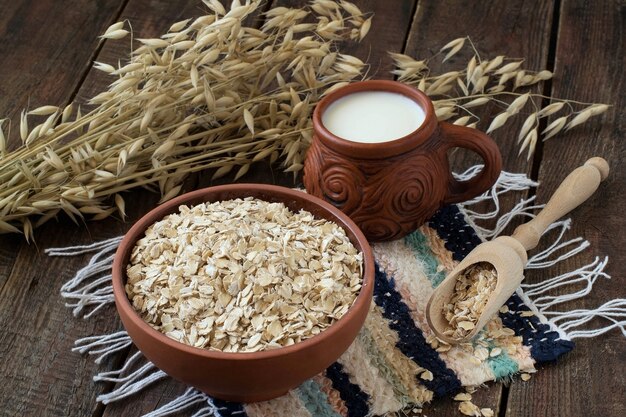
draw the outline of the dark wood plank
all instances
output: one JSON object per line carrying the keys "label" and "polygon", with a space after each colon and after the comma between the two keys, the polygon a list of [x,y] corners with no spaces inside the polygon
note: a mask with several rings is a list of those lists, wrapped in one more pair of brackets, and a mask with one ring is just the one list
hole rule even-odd
{"label": "dark wood plank", "polygon": [[[82,364],[67,359],[61,367],[55,359],[58,354],[69,349],[74,338],[82,334],[78,332],[73,334],[68,321],[59,318],[55,311],[67,312],[56,296],[58,289],[46,272],[70,272],[72,268],[64,269],[59,262],[49,263],[42,259],[35,246],[17,255],[23,237],[3,235],[0,239],[0,288],[1,322],[5,330],[0,338],[2,357],[0,365],[0,380],[12,382],[0,386],[0,409],[4,415],[24,415],[67,414],[93,407],[92,398],[81,388]],[[0,17],[0,55],[4,58],[0,70],[0,114],[15,121],[21,109],[49,103],[65,104],[73,95],[99,43],[97,38],[116,17],[126,0],[106,0],[98,3],[82,1],[70,4],[45,1],[2,2]],[[14,126],[9,143],[10,150],[18,145],[17,130]],[[47,229],[51,236],[58,235],[61,228]],[[57,346],[64,340],[68,343],[61,348]],[[65,244],[66,240],[57,240],[56,244]],[[50,303],[50,293],[55,294]],[[14,268],[16,263],[23,267]],[[50,323],[56,324],[49,330]]]}
{"label": "dark wood plank", "polygon": [[81,1],[70,4],[62,2],[33,0],[17,1],[2,0],[0,7],[0,54],[4,63],[0,67],[0,115],[14,119],[13,146],[17,145],[17,136],[20,111],[25,108],[33,108],[46,104],[61,104],[66,103],[77,87],[85,72],[91,65],[90,59],[101,41],[97,37],[112,23],[125,3],[125,0]]}
{"label": "dark wood plank", "polygon": [[[524,58],[524,67],[531,70],[541,70],[547,68],[553,7],[552,0],[544,0],[533,2],[532,6],[522,0],[502,2],[475,2],[469,3],[459,0],[441,2],[420,2],[410,35],[404,53],[419,59],[429,58],[438,52],[443,45],[456,38],[469,36],[483,59],[492,59],[499,55],[504,55],[509,58]],[[504,171],[531,173],[531,165],[524,156],[518,157],[517,135],[526,115],[520,114],[490,135],[498,144],[502,154]],[[428,62],[434,75],[453,70],[463,69],[473,55],[472,49],[466,47],[445,63],[441,63],[443,55]],[[454,171],[459,172],[482,161],[476,155],[465,150],[457,149],[450,154],[450,160]],[[491,105],[474,109],[481,120],[477,127],[484,132],[495,115],[503,111],[502,106]],[[521,194],[515,193],[501,198],[502,214],[508,212],[519,200]],[[543,86],[534,86],[531,91],[541,93]],[[482,223],[491,227],[495,220]],[[521,113],[531,113],[529,109]]]}
{"label": "dark wood plank", "polygon": [[0,238],[0,289],[4,285],[15,263],[17,253],[16,249],[21,243],[24,237],[20,235],[2,235]]}
{"label": "dark wood plank", "polygon": [[[429,58],[450,40],[460,37],[469,36],[478,49],[484,59],[491,59],[498,55],[505,55],[509,57],[524,57],[526,66],[531,69],[542,69],[546,66],[552,16],[552,2],[547,0],[535,2],[531,8],[524,0],[504,2],[474,2],[470,5],[463,1],[429,2],[419,2],[404,53],[419,59]],[[503,158],[503,169],[513,172],[531,172],[531,165],[523,158],[518,158],[515,140],[510,133],[520,128],[525,117],[521,118],[492,135],[500,147]],[[493,408],[498,414],[503,388],[501,383],[492,383],[476,392],[474,402],[481,407]],[[434,74],[464,66],[473,54],[468,50],[464,50],[450,59],[450,65],[441,63],[441,58],[434,58],[430,63]],[[435,401],[423,410],[426,415],[449,416],[459,416],[458,404],[448,400]],[[478,162],[474,155],[466,151],[459,151],[451,155],[451,164],[457,172]],[[502,203],[502,213],[508,211],[520,199],[520,193],[513,196],[504,196]],[[478,113],[482,120],[487,120],[501,110],[491,106]],[[484,122],[478,125],[484,131],[488,125]]]}
{"label": "dark wood plank", "polygon": [[[502,389],[502,384],[489,384],[484,387],[479,388],[476,392],[472,393],[472,397],[471,402],[480,408],[488,408],[492,409],[497,417],[501,405],[502,397],[501,393]],[[460,402],[454,401],[450,398],[436,400],[424,407],[420,413],[409,413],[409,416],[416,417],[421,417],[434,416],[438,417],[443,416],[460,417],[464,415],[458,409]]]}
{"label": "dark wood plank", "polygon": [[[100,415],[105,407],[96,404],[95,396],[112,388],[106,384],[92,382],[91,378],[101,369],[110,369],[118,364],[112,361],[100,368],[90,358],[71,352],[74,340],[89,335],[108,333],[121,327],[114,308],[110,308],[99,318],[87,320],[73,318],[58,294],[60,286],[79,268],[84,265],[86,258],[49,258],[33,245],[29,246],[12,236],[4,241],[17,256],[17,261],[0,294],[0,321],[6,330],[0,337],[3,355],[0,371],[3,380],[14,380],[16,384],[0,386],[0,409],[10,415]],[[129,195],[134,204],[128,204],[129,220],[125,224],[114,218],[102,222],[89,224],[88,228],[74,225],[64,217],[58,224],[51,223],[36,231],[36,241],[40,248],[92,242],[123,234],[137,218],[156,205],[158,196],[137,190]],[[141,36],[161,33],[182,14],[192,16],[201,12],[196,3],[189,4],[186,10],[171,2],[137,1],[128,5],[121,19],[130,18],[137,35]],[[105,76],[92,71],[78,93],[77,102],[83,102],[109,84]],[[128,43],[122,42],[108,42],[97,59],[111,62],[128,54]],[[105,24],[92,34],[93,39],[118,17],[108,16]],[[81,45],[79,41],[66,40],[62,46]],[[82,77],[75,76],[74,83],[79,82]],[[75,88],[74,84],[66,98]]]}
{"label": "dark wood plank", "polygon": [[[492,59],[499,55],[505,55],[509,58],[524,58],[524,67],[534,70],[544,69],[547,64],[548,49],[553,8],[552,1],[546,0],[535,2],[532,7],[522,0],[506,2],[480,2],[469,5],[464,1],[456,0],[444,2],[420,2],[410,35],[407,40],[405,54],[421,59],[429,58],[450,40],[460,37],[469,36],[483,59]],[[501,148],[504,169],[515,172],[530,172],[530,166],[524,157],[517,157],[516,139],[511,132],[517,132],[524,120],[523,115],[508,123],[504,128],[495,131],[491,135]],[[473,55],[471,48],[465,48],[445,63],[441,63],[441,57],[434,58],[429,62],[434,74],[464,67]],[[495,114],[503,109],[493,106],[477,113],[481,119],[478,128],[484,131]],[[465,153],[457,152],[452,161],[459,166],[467,166],[468,157]]]}
{"label": "dark wood plank", "polygon": [[[9,149],[15,148],[19,142],[18,138],[19,114],[22,109],[50,103],[64,104],[71,98],[87,68],[91,65],[90,59],[99,44],[98,35],[103,32],[119,12],[126,0],[109,0],[98,3],[84,1],[75,3],[71,7],[60,2],[40,1],[26,1],[18,2],[2,1],[0,17],[0,55],[4,59],[0,69],[0,118],[11,118],[14,122],[11,136],[9,138]],[[4,285],[14,265],[22,237],[3,235],[0,239],[0,288]],[[5,121],[4,130],[8,129],[8,125]]]}
{"label": "dark wood plank", "polygon": [[[19,145],[19,115],[22,109],[52,103],[63,105],[70,99],[91,62],[91,58],[99,43],[97,36],[103,32],[119,12],[126,0],[107,0],[96,3],[91,1],[79,1],[68,4],[61,2],[33,0],[13,1],[1,0],[0,5],[0,56],[3,60],[0,69],[0,119],[9,118],[14,120],[8,148],[13,149]],[[22,240],[21,236],[1,236],[0,241],[0,289],[8,277],[16,259],[16,249]],[[3,128],[8,131],[8,123],[4,122]]]}
{"label": "dark wood plank", "polygon": [[[591,294],[582,299],[556,306],[560,312],[580,308],[594,308],[613,298],[625,298],[626,294],[622,281],[626,254],[623,249],[626,245],[624,211],[626,207],[626,198],[623,193],[626,186],[624,127],[626,99],[623,70],[625,63],[623,44],[626,31],[626,8],[622,1],[587,2],[580,0],[565,0],[561,7],[553,95],[585,101],[609,103],[613,106],[607,114],[590,121],[584,128],[573,130],[564,137],[546,142],[539,174],[543,184],[538,191],[538,199],[544,203],[567,173],[592,156],[603,156],[611,166],[610,176],[591,199],[572,213],[573,227],[568,236],[584,236],[591,244],[591,248],[574,259],[568,260],[546,273],[528,275],[527,280],[534,282],[572,270],[589,263],[596,256],[609,255],[609,262],[606,272],[613,276],[612,280],[598,279]],[[623,416],[626,411],[625,397],[626,379],[622,370],[625,364],[626,348],[623,335],[617,329],[594,339],[578,339],[574,350],[553,365],[545,366],[528,382],[515,381],[511,387],[506,416],[514,417],[529,416]],[[598,327],[606,325],[607,321],[595,320],[588,325]]]}
{"label": "dark wood plank", "polygon": [[[15,265],[0,293],[0,325],[4,329],[0,334],[2,357],[0,364],[0,380],[12,382],[0,385],[0,410],[7,415],[52,416],[73,415],[91,415],[96,408],[95,397],[106,388],[104,384],[92,382],[91,378],[101,368],[93,363],[93,359],[71,352],[75,340],[82,337],[110,332],[120,327],[114,308],[110,306],[104,310],[103,314],[88,320],[74,318],[59,295],[60,286],[87,262],[88,256],[72,258],[47,257],[40,248],[92,243],[123,234],[131,223],[122,223],[115,219],[110,219],[88,229],[79,227],[67,220],[44,225],[36,234],[38,245],[22,245],[19,249]],[[129,213],[130,221],[135,220],[155,203],[158,198],[144,195]],[[117,364],[111,362],[104,365],[101,369],[109,369]]]}

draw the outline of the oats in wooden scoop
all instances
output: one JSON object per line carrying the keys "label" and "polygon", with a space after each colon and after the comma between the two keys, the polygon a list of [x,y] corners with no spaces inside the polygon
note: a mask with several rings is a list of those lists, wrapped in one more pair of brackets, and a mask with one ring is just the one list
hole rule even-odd
{"label": "oats in wooden scoop", "polygon": [[445,330],[444,334],[455,339],[461,339],[467,336],[475,327],[491,295],[495,288],[497,280],[497,272],[492,264],[486,262],[482,262],[470,266],[457,276],[454,291],[449,302],[443,306],[443,313],[445,318],[449,324],[449,329]]}
{"label": "oats in wooden scoop", "polygon": [[327,220],[316,218],[308,211],[292,212],[282,203],[273,203],[251,198],[179,207],[179,212],[167,216],[149,227],[133,249],[127,271],[126,292],[134,307],[149,325],[173,339],[192,346],[228,352],[251,352],[288,346],[318,334],[344,315],[353,303],[361,287],[363,263],[362,256],[350,241],[341,227]]}

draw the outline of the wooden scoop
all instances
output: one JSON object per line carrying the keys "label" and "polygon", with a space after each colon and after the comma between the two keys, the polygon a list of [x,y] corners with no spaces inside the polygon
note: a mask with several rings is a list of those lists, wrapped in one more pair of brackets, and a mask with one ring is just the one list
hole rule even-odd
{"label": "wooden scoop", "polygon": [[[580,205],[593,194],[601,182],[607,178],[610,168],[604,158],[594,157],[585,162],[583,166],[577,168],[565,178],[541,212],[532,220],[516,228],[512,236],[501,236],[492,241],[480,244],[466,256],[435,290],[431,296],[426,309],[426,317],[429,325],[438,338],[452,344],[464,342],[474,337],[500,309],[518,287],[523,279],[523,271],[527,261],[527,251],[536,247],[541,236],[550,224]],[[479,262],[487,262],[493,265],[497,273],[496,286],[474,328],[467,336],[461,339],[454,339],[442,333],[451,327],[443,315],[443,305],[450,300],[458,275],[468,267]]]}

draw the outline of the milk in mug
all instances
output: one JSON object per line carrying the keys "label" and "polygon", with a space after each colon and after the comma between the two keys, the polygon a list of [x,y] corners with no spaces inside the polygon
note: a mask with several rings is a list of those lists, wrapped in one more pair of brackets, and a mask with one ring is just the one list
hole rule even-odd
{"label": "milk in mug", "polygon": [[425,119],[425,113],[421,106],[413,100],[401,94],[387,91],[363,91],[349,94],[334,101],[327,107],[322,115],[322,123],[326,129],[336,136],[353,142],[370,143],[379,143],[394,140],[406,136],[420,127]]}

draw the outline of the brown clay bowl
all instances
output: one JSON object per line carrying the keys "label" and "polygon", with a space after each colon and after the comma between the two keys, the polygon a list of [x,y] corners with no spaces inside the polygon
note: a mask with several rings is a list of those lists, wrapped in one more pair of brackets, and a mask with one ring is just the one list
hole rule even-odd
{"label": "brown clay bowl", "polygon": [[[299,191],[277,186],[258,184],[234,184],[207,188],[182,195],[159,206],[141,218],[124,237],[115,255],[112,272],[113,287],[116,306],[123,324],[132,340],[141,352],[159,368],[171,376],[212,396],[226,400],[242,402],[262,401],[280,396],[326,368],[336,360],[352,343],[363,324],[369,309],[374,285],[374,263],[372,251],[365,237],[359,229],[347,216],[331,205],[318,198]],[[146,324],[133,308],[125,293],[126,269],[134,243],[142,237],[148,227],[168,214],[178,211],[179,205],[225,200],[248,196],[272,202],[282,202],[292,210],[304,209],[319,217],[333,221],[343,228],[352,242],[364,255],[364,272],[362,288],[353,305],[343,317],[323,332],[297,344],[272,350],[249,353],[227,353],[191,347],[169,338]]]}

